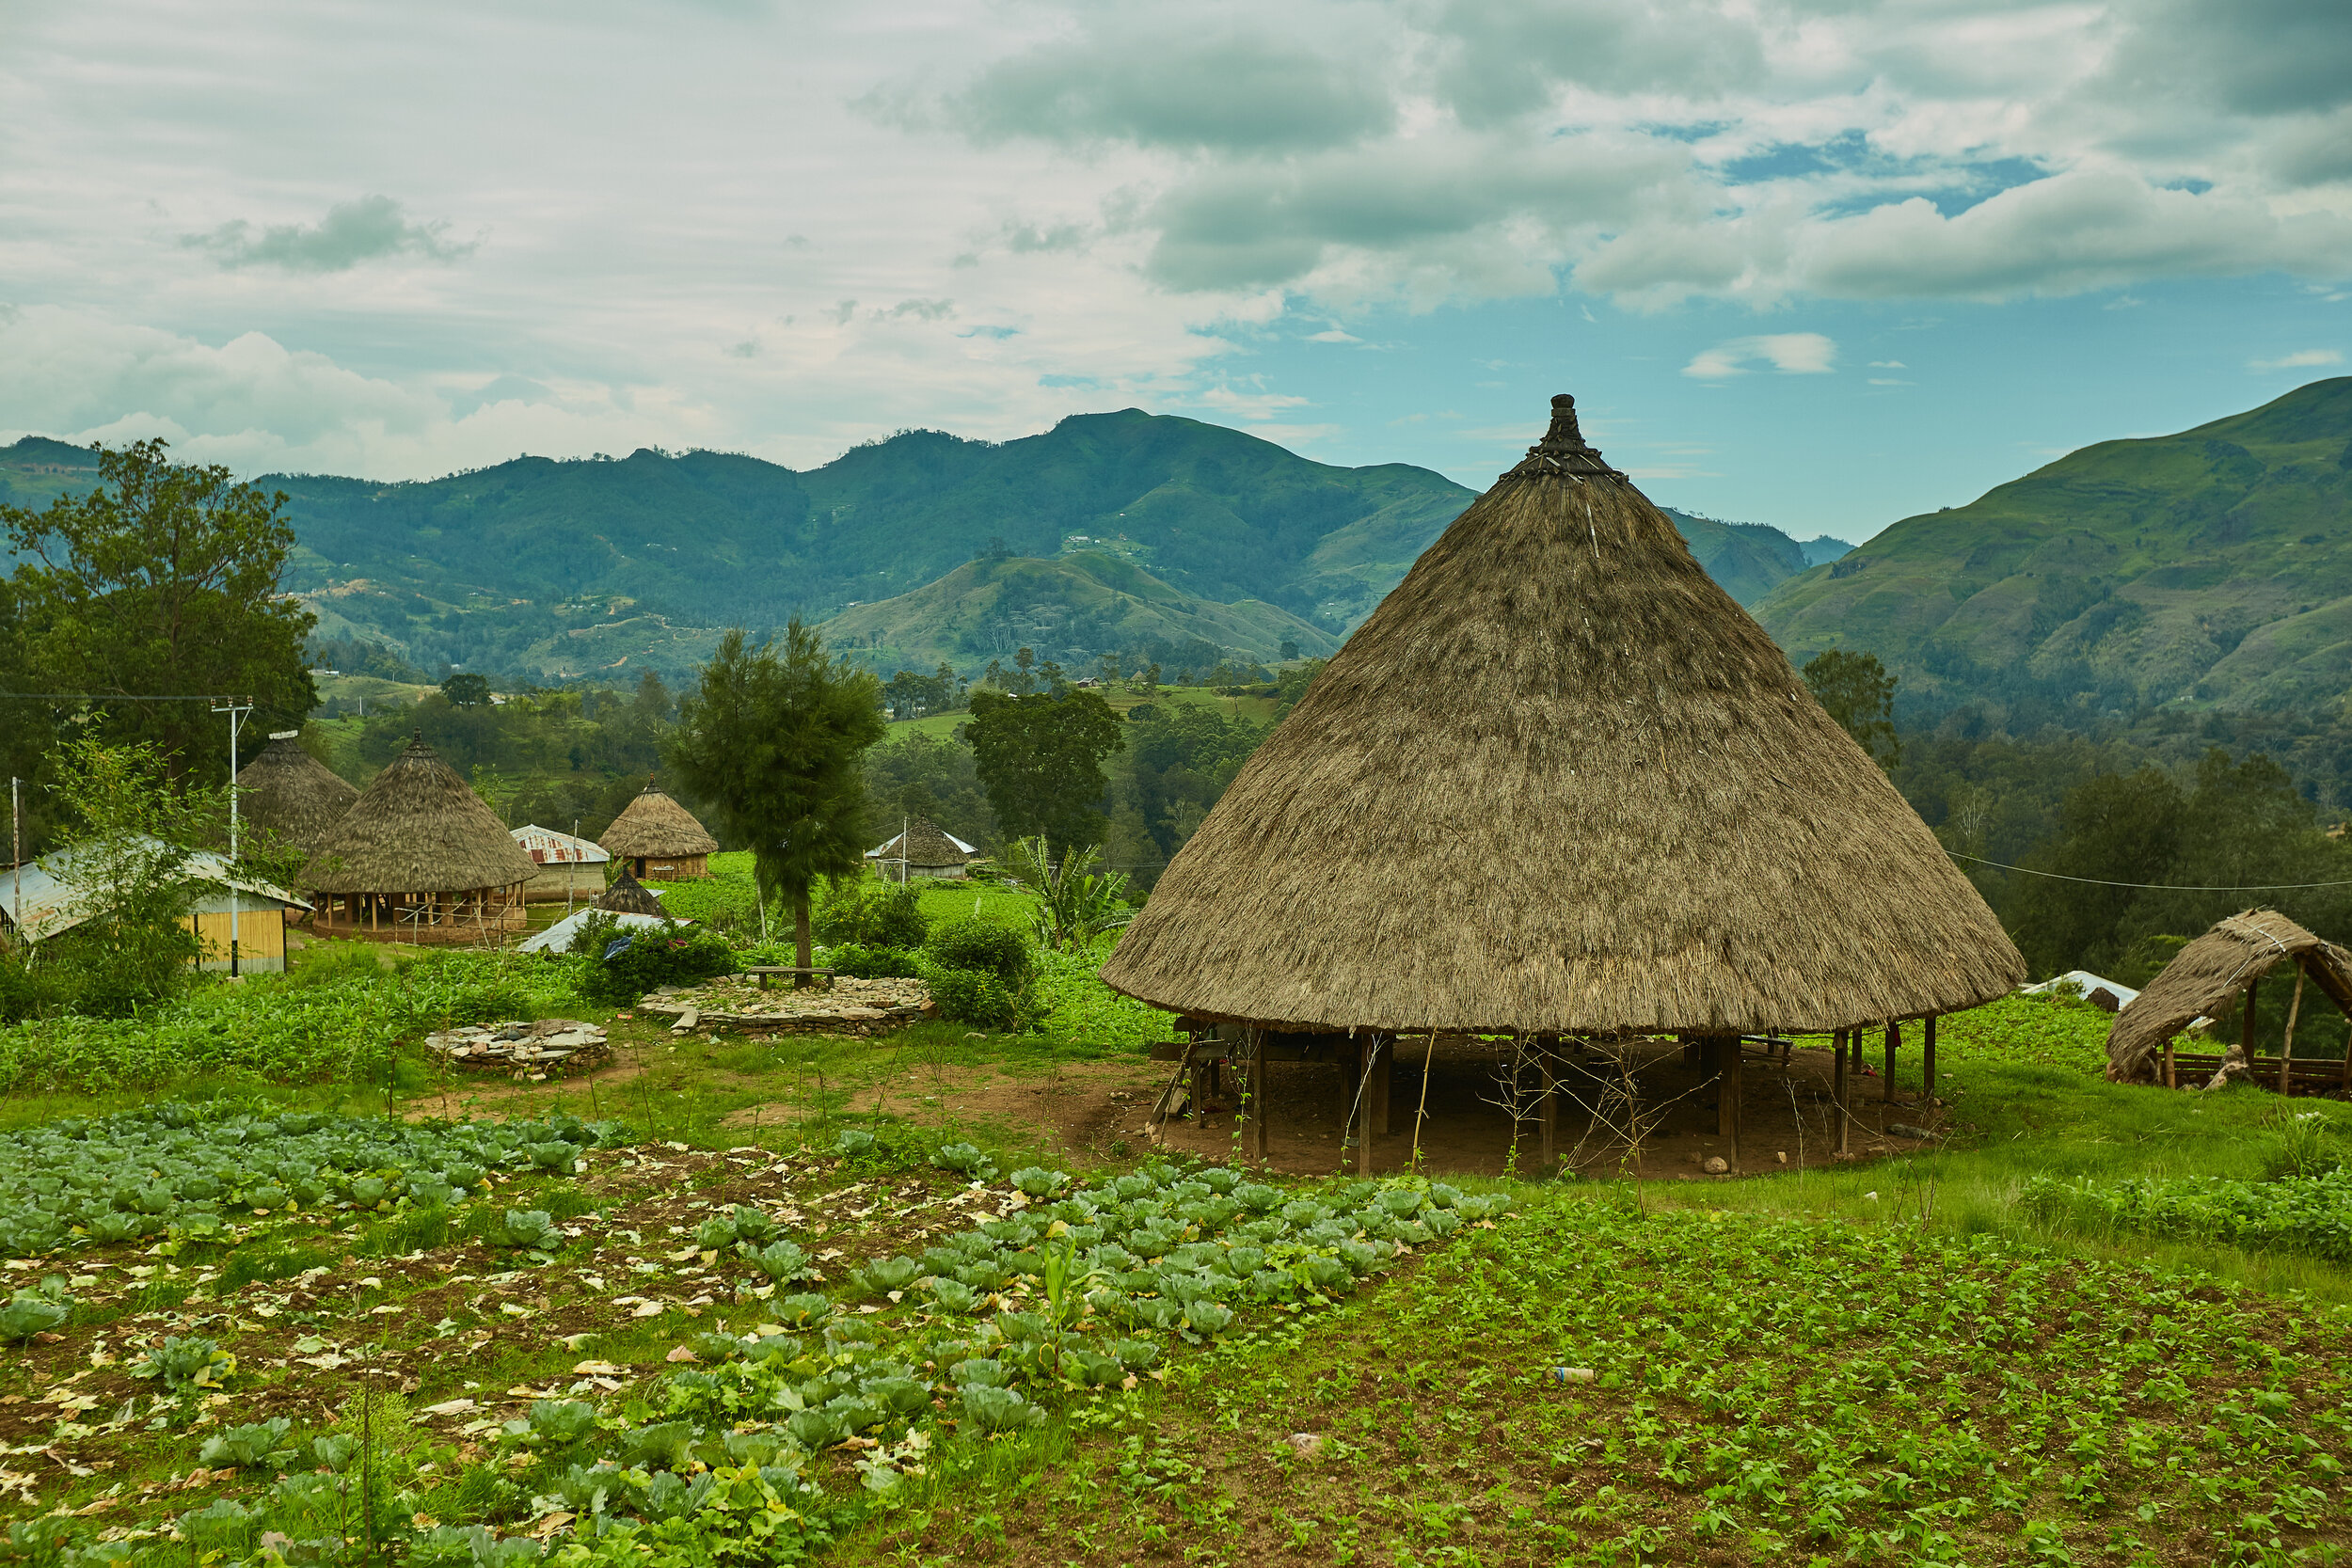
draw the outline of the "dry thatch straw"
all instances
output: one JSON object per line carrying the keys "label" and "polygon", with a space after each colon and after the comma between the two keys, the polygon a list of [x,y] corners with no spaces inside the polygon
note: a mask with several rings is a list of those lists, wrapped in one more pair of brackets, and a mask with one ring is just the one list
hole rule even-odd
{"label": "dry thatch straw", "polygon": [[657,897],[625,868],[618,878],[596,902],[596,908],[608,911],[663,917],[665,912]]}
{"label": "dry thatch straw", "polygon": [[377,777],[329,832],[299,879],[303,886],[332,894],[456,893],[515,886],[528,881],[540,868],[514,841],[501,820],[418,736]]}
{"label": "dry thatch straw", "polygon": [[650,777],[644,790],[639,794],[596,841],[617,858],[660,858],[698,856],[716,852],[719,845],[701,823]]}
{"label": "dry thatch straw", "polygon": [[1450,527],[1339,653],[1180,852],[1101,973],[1115,989],[1185,1015],[1284,1028],[1594,1034],[1627,1029],[1708,1033],[1845,1027],[1964,1008],[2004,994],[2024,977],[2025,964],[1984,903],[1875,764],[1818,705],[1771,639],[1699,566],[1668,519],[1582,440],[1564,396],[1544,441]]}
{"label": "dry thatch straw", "polygon": [[2118,1083],[2153,1077],[2160,1050],[2198,1018],[2225,1019],[2234,1008],[2241,994],[2281,961],[2296,961],[2341,1009],[2352,1014],[2352,952],[2320,938],[2276,911],[2257,908],[2223,919],[2205,934],[2185,946],[2138,996],[2119,1013],[2109,1031],[2107,1078]]}
{"label": "dry thatch straw", "polygon": [[903,862],[913,871],[958,867],[967,864],[973,857],[927,817],[912,817],[901,835],[895,835],[871,854],[885,876],[901,863],[903,840]]}
{"label": "dry thatch straw", "polygon": [[323,766],[300,746],[296,731],[272,733],[264,749],[236,775],[242,794],[239,812],[247,823],[307,853],[315,853],[328,832],[360,796],[358,789]]}

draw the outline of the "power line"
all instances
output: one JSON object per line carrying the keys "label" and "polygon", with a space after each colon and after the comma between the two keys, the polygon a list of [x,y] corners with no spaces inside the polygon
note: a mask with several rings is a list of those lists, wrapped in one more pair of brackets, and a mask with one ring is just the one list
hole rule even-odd
{"label": "power line", "polygon": [[250,697],[218,693],[191,695],[145,695],[89,693],[15,693],[0,692],[0,700],[120,702],[192,702],[253,701]]}
{"label": "power line", "polygon": [[2352,879],[2295,884],[2206,885],[2176,884],[2151,884],[2117,881],[2071,876],[1994,862],[1947,849],[1946,853],[1955,859],[1968,861],[1979,865],[2049,879],[2091,885],[2140,890],[2244,893],[2305,890],[2352,886]]}

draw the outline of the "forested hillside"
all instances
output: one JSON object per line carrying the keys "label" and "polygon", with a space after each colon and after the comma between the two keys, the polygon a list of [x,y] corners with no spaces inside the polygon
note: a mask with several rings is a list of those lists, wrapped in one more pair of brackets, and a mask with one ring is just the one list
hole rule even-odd
{"label": "forested hillside", "polygon": [[1835,644],[1875,652],[1899,678],[1915,713],[1978,700],[2054,707],[2082,720],[2169,704],[2238,712],[2335,711],[2352,672],[2352,377],[2313,383],[2262,407],[2167,437],[2104,442],[2079,451],[1962,507],[1900,521],[1847,557],[1784,584],[1755,607],[1765,626],[1799,659]]}

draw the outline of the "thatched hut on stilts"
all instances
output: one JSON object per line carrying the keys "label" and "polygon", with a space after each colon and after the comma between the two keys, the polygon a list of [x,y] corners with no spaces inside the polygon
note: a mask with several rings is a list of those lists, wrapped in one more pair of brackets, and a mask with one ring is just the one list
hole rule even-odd
{"label": "thatched hut on stilts", "polygon": [[660,787],[656,779],[649,777],[647,784],[596,841],[639,879],[672,880],[707,877],[707,856],[720,848],[716,840],[688,810]]}
{"label": "thatched hut on stilts", "polygon": [[325,767],[300,746],[298,731],[272,732],[267,746],[240,770],[235,781],[243,793],[238,805],[245,824],[307,854],[315,853],[329,832],[358,800],[360,790]]}
{"label": "thatched hut on stilts", "polygon": [[[1175,858],[1101,973],[1110,986],[1216,1033],[1263,1108],[1270,1061],[1327,1054],[1351,1065],[1358,1167],[1372,1169],[1374,1135],[1387,1132],[1388,1057],[1402,1037],[1510,1036],[1530,1064],[1549,1166],[1564,1045],[1678,1035],[1717,1081],[1721,1132],[1738,1156],[1741,1037],[1835,1031],[1839,1103],[1866,1026],[1888,1028],[1942,1014],[2000,997],[2025,977],[2025,964],[1992,913],[1881,770],[1819,705],[1769,636],[1700,568],[1671,522],[1580,436],[1571,398],[1557,397],[1545,438],[1450,527],[1338,654]],[[1250,1116],[1247,1147],[1264,1158],[1268,1118]]]}
{"label": "thatched hut on stilts", "polygon": [[435,944],[495,942],[525,926],[524,887],[539,869],[486,804],[418,736],[373,781],[326,835],[298,880],[317,893],[312,929],[325,935]]}

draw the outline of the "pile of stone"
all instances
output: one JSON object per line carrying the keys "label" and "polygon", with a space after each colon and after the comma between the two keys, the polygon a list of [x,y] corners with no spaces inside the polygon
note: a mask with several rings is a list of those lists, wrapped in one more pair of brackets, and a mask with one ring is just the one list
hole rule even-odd
{"label": "pile of stone", "polygon": [[571,1070],[603,1062],[612,1053],[604,1027],[574,1020],[548,1019],[532,1022],[463,1026],[428,1035],[424,1042],[428,1051],[450,1065],[470,1069],[505,1070],[536,1082],[554,1072]]}
{"label": "pile of stone", "polygon": [[663,988],[647,998],[637,1010],[649,1017],[674,1019],[673,1029],[866,1036],[883,1033],[938,1013],[922,980],[902,978],[861,979],[844,976],[805,990],[793,990],[787,977],[775,977],[771,990],[761,990],[753,977],[730,975],[692,988]]}

